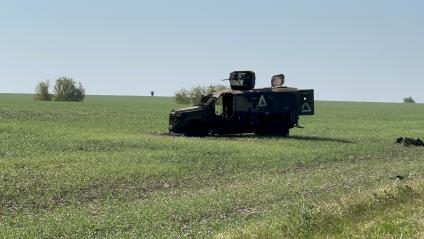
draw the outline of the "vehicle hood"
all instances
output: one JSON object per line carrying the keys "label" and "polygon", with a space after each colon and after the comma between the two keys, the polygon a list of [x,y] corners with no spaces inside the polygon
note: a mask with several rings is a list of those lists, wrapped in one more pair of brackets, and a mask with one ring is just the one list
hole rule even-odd
{"label": "vehicle hood", "polygon": [[175,113],[179,114],[184,113],[194,112],[197,111],[201,110],[200,106],[191,106],[193,107],[189,107],[176,110]]}

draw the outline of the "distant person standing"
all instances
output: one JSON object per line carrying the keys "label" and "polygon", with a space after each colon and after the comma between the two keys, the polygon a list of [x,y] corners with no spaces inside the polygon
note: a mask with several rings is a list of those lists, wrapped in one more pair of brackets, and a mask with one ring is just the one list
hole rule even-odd
{"label": "distant person standing", "polygon": [[155,93],[154,91],[151,91],[151,96],[153,97]]}

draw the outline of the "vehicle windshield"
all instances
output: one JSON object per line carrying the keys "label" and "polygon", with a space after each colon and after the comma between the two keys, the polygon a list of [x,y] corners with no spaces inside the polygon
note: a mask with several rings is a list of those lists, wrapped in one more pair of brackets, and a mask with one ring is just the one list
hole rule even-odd
{"label": "vehicle windshield", "polygon": [[210,105],[216,101],[216,98],[211,95],[207,96],[202,97],[202,98],[198,104],[195,105],[197,106],[206,106]]}

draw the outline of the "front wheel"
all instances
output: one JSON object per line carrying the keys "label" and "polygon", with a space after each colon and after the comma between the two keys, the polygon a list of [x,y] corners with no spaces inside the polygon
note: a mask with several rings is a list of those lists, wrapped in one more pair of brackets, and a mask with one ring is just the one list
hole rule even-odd
{"label": "front wheel", "polygon": [[204,137],[209,135],[210,131],[204,121],[196,121],[198,120],[190,122],[188,129],[187,128],[184,134],[184,135],[190,137]]}

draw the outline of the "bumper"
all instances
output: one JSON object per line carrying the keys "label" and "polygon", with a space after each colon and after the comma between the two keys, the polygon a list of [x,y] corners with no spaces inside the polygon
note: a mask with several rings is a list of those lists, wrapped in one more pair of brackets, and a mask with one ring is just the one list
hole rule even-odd
{"label": "bumper", "polygon": [[170,113],[169,118],[169,123],[168,128],[169,132],[174,133],[179,133],[176,126],[177,125],[177,121],[178,121],[176,116],[175,113]]}

